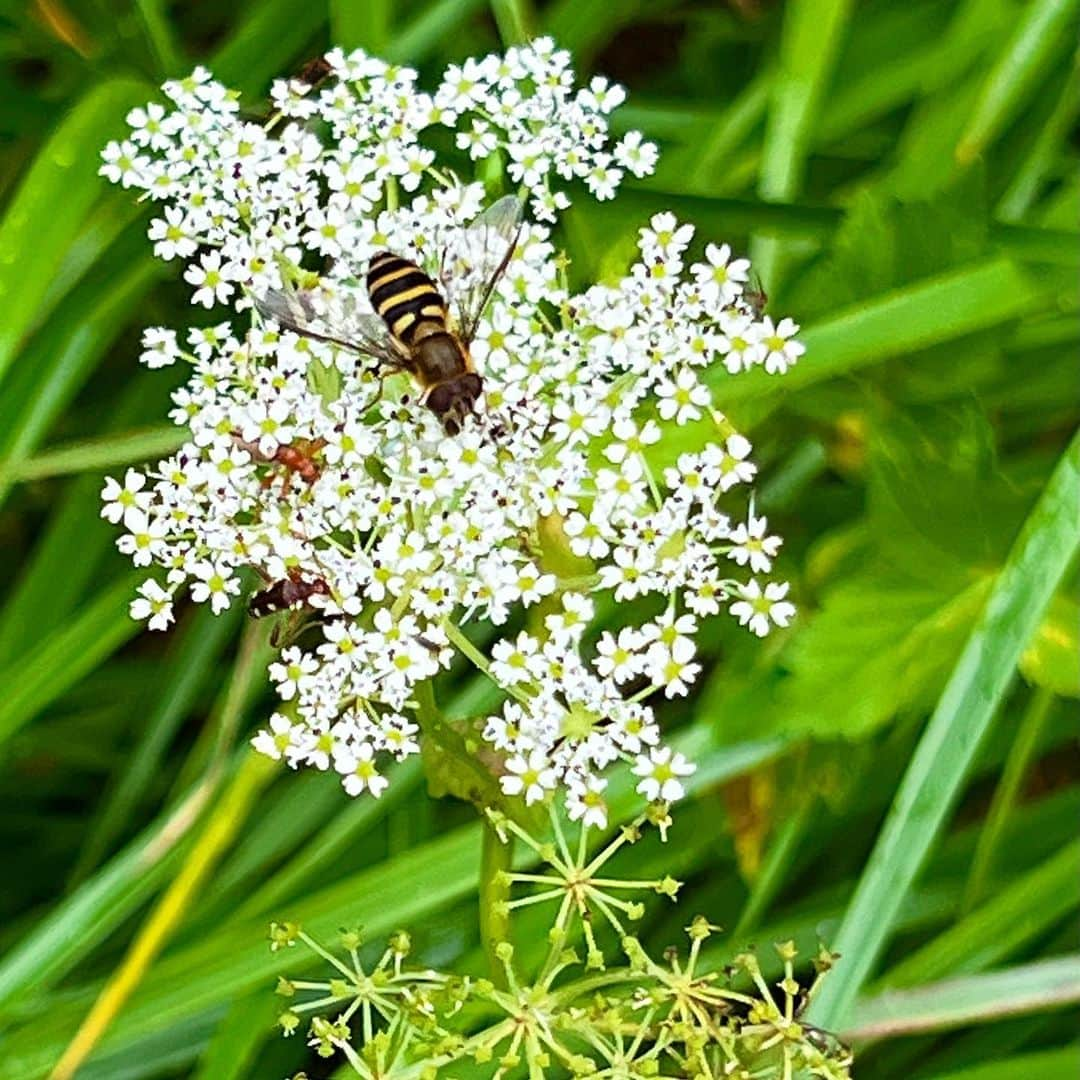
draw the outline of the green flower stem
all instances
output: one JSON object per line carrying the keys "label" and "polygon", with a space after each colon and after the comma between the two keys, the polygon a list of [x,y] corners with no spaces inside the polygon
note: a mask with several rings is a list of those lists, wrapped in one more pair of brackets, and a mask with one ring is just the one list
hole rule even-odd
{"label": "green flower stem", "polygon": [[500,838],[494,825],[486,816],[483,821],[479,898],[480,903],[479,918],[481,940],[492,980],[499,989],[509,988],[504,964],[497,954],[499,942],[509,941],[509,898],[510,880],[508,876],[513,856],[513,841],[508,836],[505,842]]}
{"label": "green flower stem", "polygon": [[442,624],[451,644],[491,681],[521,703],[527,705],[530,701],[529,695],[523,692],[520,687],[503,687],[494,677],[491,672],[490,664],[487,659],[468,638],[457,624],[446,618]]}
{"label": "green flower stem", "polygon": [[[483,824],[479,890],[479,925],[482,944],[495,986],[505,989],[507,984],[504,964],[497,955],[496,948],[500,942],[508,940],[509,930],[509,897],[510,879],[507,873],[511,868],[513,852],[513,841],[509,836],[505,842],[501,840],[495,827],[486,816],[481,815]],[[453,751],[440,737],[443,719],[435,698],[432,682],[428,680],[418,685],[415,690],[418,722],[424,737],[436,740],[444,750]]]}

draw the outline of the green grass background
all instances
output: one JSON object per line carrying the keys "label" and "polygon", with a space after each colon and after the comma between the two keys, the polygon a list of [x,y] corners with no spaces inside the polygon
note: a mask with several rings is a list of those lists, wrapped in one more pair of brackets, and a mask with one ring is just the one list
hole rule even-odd
{"label": "green grass background", "polygon": [[[79,1076],[88,1080],[278,1078],[306,1065],[314,1078],[330,1074],[273,1032],[275,973],[303,971],[303,957],[266,950],[265,923],[286,916],[321,934],[359,923],[373,939],[404,924],[429,962],[478,971],[476,911],[479,829],[466,807],[426,798],[419,768],[407,763],[382,801],[348,800],[333,778],[244,765],[246,735],[269,711],[262,647],[239,612],[216,619],[188,607],[169,636],[138,634],[126,611],[134,580],[98,513],[102,473],[164,453],[176,439],[162,419],[175,374],[137,369],[140,328],[192,320],[176,267],[155,266],[144,238],[147,212],[96,177],[99,150],[162,79],[202,62],[257,101],[270,82],[331,44],[360,45],[436,76],[442,65],[542,30],[575,51],[581,73],[606,72],[632,91],[616,125],[640,128],[664,147],[659,172],[599,209],[581,198],[562,237],[581,279],[619,271],[647,214],[668,207],[755,258],[773,308],[802,322],[809,353],[788,377],[716,378],[719,404],[754,440],[762,470],[758,501],[788,540],[779,567],[794,580],[798,623],[761,645],[722,623],[709,630],[706,675],[692,699],[663,707],[666,721],[702,766],[665,850],[646,842],[625,853],[625,873],[663,869],[687,881],[679,905],[650,904],[641,934],[659,951],[700,911],[734,932],[712,942],[714,964],[752,940],[774,971],[770,941],[829,942],[844,956],[809,1018],[857,1040],[860,1077],[992,1080],[1075,1078],[1080,1064],[1074,1009],[1080,997],[1080,798],[1075,711],[1080,682],[1075,574],[1080,484],[1078,76],[1076,0],[729,0],[490,0],[247,0],[234,5],[156,0],[40,0],[4,6],[0,28],[0,522],[5,569],[0,606],[0,1078],[46,1077],[134,942],[161,944]],[[440,699],[464,715],[490,700],[479,682],[457,673],[439,684]],[[672,454],[707,436],[694,428],[671,436]]]}

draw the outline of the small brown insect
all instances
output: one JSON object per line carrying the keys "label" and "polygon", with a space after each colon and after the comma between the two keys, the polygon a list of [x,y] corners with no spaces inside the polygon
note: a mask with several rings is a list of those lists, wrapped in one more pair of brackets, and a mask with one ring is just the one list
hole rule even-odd
{"label": "small brown insect", "polygon": [[299,81],[315,87],[321,84],[331,73],[333,69],[324,56],[318,56],[304,64],[295,77]]}
{"label": "small brown insect", "polygon": [[759,276],[755,273],[747,283],[742,295],[743,302],[749,314],[760,320],[765,312],[769,297],[765,291]]}
{"label": "small brown insect", "polygon": [[[258,443],[250,442],[241,438],[238,434],[234,433],[234,440],[238,446],[247,451],[255,460],[270,464],[276,464],[283,468],[285,477],[291,474],[299,475],[309,485],[315,483],[322,471],[313,457],[325,447],[325,440],[299,440],[292,444],[279,445],[273,454],[267,455],[260,450]],[[269,484],[269,476],[264,483]]]}
{"label": "small brown insect", "polygon": [[306,582],[297,570],[290,570],[288,578],[276,582],[252,596],[249,602],[248,610],[252,617],[261,618],[287,610],[297,610],[309,605],[310,600],[316,596],[328,596],[330,592],[327,582],[320,577]]}

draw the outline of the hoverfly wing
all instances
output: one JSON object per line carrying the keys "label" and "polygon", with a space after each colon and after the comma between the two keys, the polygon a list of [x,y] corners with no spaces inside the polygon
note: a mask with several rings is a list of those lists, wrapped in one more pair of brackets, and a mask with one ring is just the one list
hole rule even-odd
{"label": "hoverfly wing", "polygon": [[[505,271],[513,255],[522,224],[523,204],[517,196],[505,196],[491,205],[464,229],[455,243],[454,259],[448,277],[448,291],[455,308],[459,333],[466,345],[470,343],[497,283]],[[463,282],[457,289],[455,282]]]}
{"label": "hoverfly wing", "polygon": [[396,370],[406,366],[405,360],[395,347],[383,320],[371,313],[358,312],[354,297],[345,296],[328,301],[313,290],[270,290],[255,300],[255,306],[262,316],[301,336],[337,346],[374,359],[384,366]]}

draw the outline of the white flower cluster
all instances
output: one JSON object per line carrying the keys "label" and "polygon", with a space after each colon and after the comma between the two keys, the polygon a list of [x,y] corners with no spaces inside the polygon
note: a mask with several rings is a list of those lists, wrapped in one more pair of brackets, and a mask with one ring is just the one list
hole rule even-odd
{"label": "white flower cluster", "polygon": [[[269,673],[286,703],[254,745],[292,765],[337,770],[349,792],[381,794],[383,760],[417,753],[425,720],[414,690],[462,655],[498,685],[506,701],[482,728],[505,793],[535,802],[560,787],[572,818],[604,821],[604,770],[618,760],[631,762],[645,798],[675,801],[693,765],[664,745],[649,697],[684,695],[699,673],[695,640],[704,620],[726,611],[760,636],[793,617],[785,583],[762,583],[780,544],[750,501],[734,521],[719,505],[726,492],[754,478],[750,444],[716,411],[701,373],[718,364],[734,374],[756,365],[781,373],[802,353],[790,319],[775,325],[743,294],[750,267],[724,246],[706,245],[703,260],[687,263],[693,228],[660,213],[640,233],[640,257],[621,281],[571,294],[547,225],[568,202],[557,182],[581,182],[598,198],[610,197],[623,171],[648,172],[656,154],[635,132],[608,150],[605,114],[623,94],[600,78],[575,94],[567,55],[541,42],[449,69],[433,97],[416,89],[416,73],[356,53],[328,55],[331,79],[319,89],[291,80],[273,88],[278,115],[265,126],[242,119],[233,96],[203,72],[164,88],[175,108],[135,110],[130,140],[106,148],[104,174],[165,204],[149,231],[158,256],[185,259],[195,304],[228,307],[235,318],[185,332],[147,330],[143,360],[152,367],[185,360],[193,370],[171,416],[191,434],[178,454],[106,485],[104,516],[125,528],[118,545],[139,566],[159,566],[164,574],[143,584],[131,613],[164,629],[179,589],[220,612],[239,596],[245,566],[315,610],[314,643],[286,647]],[[409,376],[378,371],[349,349],[284,329],[259,314],[259,297],[303,281],[329,303],[371,312],[363,281],[370,256],[387,249],[418,262],[453,295],[455,271],[465,270],[472,223],[489,203],[483,184],[459,182],[420,138],[434,125],[452,126],[463,156],[497,156],[532,208],[470,348],[485,389],[478,415],[452,437],[420,400]],[[666,429],[700,420],[714,432],[667,467],[656,463]],[[617,631],[590,632],[597,606],[629,605]],[[495,629],[495,644],[481,651],[464,629],[484,622]]]}

